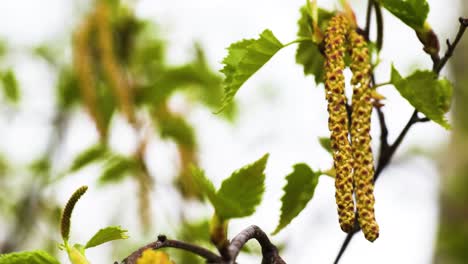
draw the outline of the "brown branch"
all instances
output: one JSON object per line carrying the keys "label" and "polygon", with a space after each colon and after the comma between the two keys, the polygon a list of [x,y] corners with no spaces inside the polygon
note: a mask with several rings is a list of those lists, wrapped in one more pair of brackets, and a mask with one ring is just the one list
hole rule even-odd
{"label": "brown branch", "polygon": [[140,248],[135,251],[122,261],[122,264],[135,264],[144,251],[150,249],[154,250],[164,248],[175,248],[190,252],[206,259],[208,263],[223,263],[221,257],[207,249],[204,248],[197,245],[192,244],[176,240],[171,240],[167,239],[165,235],[159,235],[157,241],[148,244]]}
{"label": "brown branch", "polygon": [[230,264],[234,264],[237,257],[240,251],[247,242],[252,239],[256,239],[262,248],[262,253],[263,257],[262,260],[262,264],[286,264],[286,262],[279,256],[277,248],[271,242],[268,237],[258,226],[252,225],[244,230],[233,238],[228,248],[231,259]]}

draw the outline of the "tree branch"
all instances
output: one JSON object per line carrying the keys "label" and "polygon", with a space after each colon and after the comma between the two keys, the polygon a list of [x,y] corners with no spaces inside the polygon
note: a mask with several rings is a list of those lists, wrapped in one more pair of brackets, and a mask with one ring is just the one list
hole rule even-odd
{"label": "tree branch", "polygon": [[286,264],[286,262],[279,256],[277,248],[270,241],[268,237],[258,226],[252,225],[244,230],[233,238],[228,248],[229,253],[231,257],[231,261],[230,263],[234,264],[237,257],[240,251],[247,242],[252,239],[256,239],[262,247],[262,256],[263,254],[262,264]]}
{"label": "tree branch", "polygon": [[204,258],[207,260],[207,263],[222,263],[222,258],[216,254],[207,249],[201,247],[197,245],[192,244],[176,240],[171,240],[167,239],[165,235],[159,235],[157,241],[151,243],[144,246],[140,248],[135,251],[122,261],[122,264],[135,264],[144,251],[148,249],[152,249],[154,250],[162,248],[177,248],[195,254]]}

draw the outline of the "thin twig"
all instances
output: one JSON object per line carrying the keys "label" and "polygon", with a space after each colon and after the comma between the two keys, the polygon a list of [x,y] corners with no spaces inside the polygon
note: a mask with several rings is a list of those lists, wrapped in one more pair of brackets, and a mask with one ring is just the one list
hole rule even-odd
{"label": "thin twig", "polygon": [[234,264],[237,257],[240,251],[247,242],[252,239],[256,239],[262,247],[262,256],[263,254],[262,264],[286,264],[286,262],[279,256],[277,248],[270,241],[268,237],[258,226],[252,225],[244,230],[233,238],[228,248],[231,259],[230,263]]}
{"label": "thin twig", "polygon": [[445,65],[450,57],[452,56],[455,49],[457,45],[461,39],[465,31],[468,26],[468,18],[464,18],[460,17],[459,20],[460,24],[458,32],[453,43],[451,43],[447,38],[447,44],[448,48],[441,60],[437,62],[439,63],[434,63],[433,70],[435,73],[439,74],[442,69]]}
{"label": "thin twig", "polygon": [[364,31],[364,35],[367,41],[369,41],[370,37],[370,33],[371,17],[372,5],[373,7],[372,1],[368,1],[368,3],[366,13],[366,22]]}
{"label": "thin twig", "polygon": [[122,264],[135,264],[144,251],[148,249],[152,249],[154,250],[162,248],[174,248],[181,249],[185,251],[193,253],[206,259],[208,263],[222,263],[221,257],[207,249],[204,248],[197,245],[192,244],[176,240],[171,240],[167,239],[165,235],[159,235],[157,241],[153,242],[142,247],[138,249],[122,261]]}
{"label": "thin twig", "polygon": [[374,0],[370,0],[370,2],[373,2],[375,12],[376,16],[377,34],[376,45],[378,50],[381,50],[383,45],[383,18],[381,8],[379,3]]}

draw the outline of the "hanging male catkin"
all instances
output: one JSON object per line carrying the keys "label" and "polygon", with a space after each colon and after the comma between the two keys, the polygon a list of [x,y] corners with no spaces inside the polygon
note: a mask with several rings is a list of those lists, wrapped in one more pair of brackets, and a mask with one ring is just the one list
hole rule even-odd
{"label": "hanging male catkin", "polygon": [[344,58],[346,50],[346,36],[350,26],[347,18],[342,15],[337,15],[330,20],[324,39],[325,43],[325,81],[326,97],[328,104],[329,119],[328,124],[331,134],[330,138],[333,151],[334,166],[336,171],[335,187],[336,191],[335,196],[338,209],[339,221],[342,231],[349,232],[353,229],[355,217],[353,197],[353,181],[352,177],[353,169],[353,160],[352,151],[348,137],[349,133],[348,128],[348,117],[346,108],[345,83],[343,72],[345,65]]}
{"label": "hanging male catkin", "polygon": [[354,179],[356,203],[359,223],[367,240],[373,241],[379,236],[379,228],[375,220],[374,207],[373,182],[374,172],[373,157],[371,147],[370,125],[372,108],[370,83],[371,75],[371,70],[369,54],[366,41],[363,37],[353,30],[349,30],[348,41],[350,48],[351,62],[350,67],[353,74],[351,81],[353,88],[351,124],[351,133],[352,149],[354,160],[354,171],[353,175]]}

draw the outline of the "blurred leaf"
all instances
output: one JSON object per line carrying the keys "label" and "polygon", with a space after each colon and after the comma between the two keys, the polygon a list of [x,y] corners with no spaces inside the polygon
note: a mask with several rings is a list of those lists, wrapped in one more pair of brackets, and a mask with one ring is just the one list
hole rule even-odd
{"label": "blurred leaf", "polygon": [[34,251],[29,251],[17,252],[6,254],[0,254],[0,264],[26,264],[24,263],[31,264],[60,264],[60,262],[52,256],[46,252],[41,250]]}
{"label": "blurred leaf", "polygon": [[187,222],[182,225],[180,231],[179,236],[181,240],[190,242],[195,243],[210,243],[209,230],[209,222],[206,218],[205,220],[196,222]]}
{"label": "blurred leaf", "polygon": [[[314,33],[312,27],[312,19],[309,14],[306,6],[303,6],[300,10],[301,16],[297,23],[298,23],[298,37],[303,38],[310,38],[310,41],[303,41],[299,43],[296,53],[296,63],[301,64],[305,75],[309,74],[314,75],[316,85],[323,82],[324,71],[323,67],[325,59],[321,53],[318,45],[311,39]],[[325,33],[326,26],[334,13],[322,9],[318,9],[318,26]]]}
{"label": "blurred leaf", "polygon": [[405,99],[420,112],[430,119],[449,130],[450,126],[444,115],[450,108],[453,88],[450,82],[446,78],[438,79],[438,75],[431,71],[416,71],[406,78],[402,78],[398,71],[392,66],[391,77],[391,82]]}
{"label": "blurred leaf", "polygon": [[331,146],[330,138],[328,137],[319,137],[319,142],[322,147],[323,148],[329,153],[331,154],[333,152]]}
{"label": "blurred leaf", "polygon": [[98,180],[100,184],[104,184],[116,182],[120,181],[129,173],[131,173],[137,170],[138,166],[137,162],[131,158],[119,155],[112,155],[104,164],[102,173]]}
{"label": "blurred leaf", "polygon": [[145,250],[140,258],[138,258],[136,264],[174,264],[174,262],[170,260],[168,255],[164,252],[160,251],[156,251],[151,249],[146,249],[148,250]]}
{"label": "blurred leaf", "polygon": [[20,97],[20,92],[18,87],[18,83],[14,73],[10,68],[8,71],[4,72],[1,76],[1,80],[4,94],[6,99],[12,103],[16,103],[19,101]]}
{"label": "blurred leaf", "polygon": [[[212,246],[209,235],[209,220],[205,219],[201,221],[192,221],[184,222],[181,226],[177,237],[181,240],[192,243],[209,248]],[[181,251],[179,250],[174,252],[174,255],[170,254],[177,263],[182,264],[200,264],[205,263],[204,259],[200,257],[189,252]]]}
{"label": "blurred leaf", "polygon": [[78,81],[77,77],[72,69],[69,69],[65,67],[60,70],[57,83],[56,90],[57,96],[56,94],[58,106],[62,109],[67,109],[80,100],[80,93]]}
{"label": "blurred leaf", "polygon": [[47,157],[43,157],[31,163],[30,168],[31,171],[36,174],[43,175],[47,174],[50,172],[51,166],[50,161]]}
{"label": "blurred leaf", "polygon": [[228,48],[228,56],[224,58],[222,63],[226,66],[220,71],[225,74],[225,79],[223,84],[224,92],[223,104],[222,109],[230,103],[241,86],[256,72],[266,63],[270,60],[273,55],[283,47],[283,45],[273,34],[270,30],[265,30],[260,34],[260,38],[244,40],[231,44]]}
{"label": "blurred leaf", "polygon": [[135,51],[135,44],[137,40],[138,35],[145,25],[145,23],[137,19],[134,14],[130,11],[126,11],[126,9],[121,8],[119,14],[118,12],[117,18],[113,20],[112,26],[115,48],[116,56],[122,64],[127,64],[131,61],[132,52]]}
{"label": "blurred leaf", "polygon": [[0,40],[0,58],[4,56],[7,52],[7,47],[6,43],[2,40]]}
{"label": "blurred leaf", "polygon": [[110,241],[122,239],[126,239],[128,238],[127,234],[127,230],[123,230],[120,226],[110,226],[99,230],[86,244],[84,248],[91,248]]}
{"label": "blurred leaf", "polygon": [[179,144],[182,144],[189,147],[193,147],[195,144],[195,136],[194,132],[193,127],[189,124],[180,116],[171,113],[167,113],[166,115],[160,117],[158,121],[160,133],[162,138],[169,138],[173,140]]}
{"label": "blurred leaf", "polygon": [[403,22],[415,30],[419,30],[423,29],[425,21],[429,12],[429,5],[426,0],[404,0],[406,1],[398,0],[378,0],[379,3],[390,12],[397,17]]}
{"label": "blurred leaf", "polygon": [[159,77],[164,67],[166,50],[164,41],[156,37],[158,30],[155,26],[149,23],[142,24],[138,34],[135,39],[134,48],[130,58],[130,63],[132,71],[138,76],[143,76],[148,83],[152,83],[155,78]]}
{"label": "blurred leaf", "polygon": [[283,187],[284,193],[282,199],[281,214],[279,223],[273,234],[276,234],[289,224],[305,207],[312,198],[316,187],[317,186],[320,173],[312,171],[307,165],[303,163],[294,165],[294,171],[290,174],[286,176],[287,184]]}
{"label": "blurred leaf", "polygon": [[97,97],[98,104],[97,106],[98,110],[103,118],[104,124],[106,128],[107,130],[108,128],[113,114],[116,109],[116,102],[114,97],[112,93],[112,89],[110,89],[106,83],[101,81],[98,86],[97,93]]}
{"label": "blurred leaf", "polygon": [[71,165],[70,169],[71,173],[79,170],[93,162],[94,162],[104,157],[107,152],[107,150],[105,146],[101,144],[97,144],[90,147],[86,149],[77,155]]}

